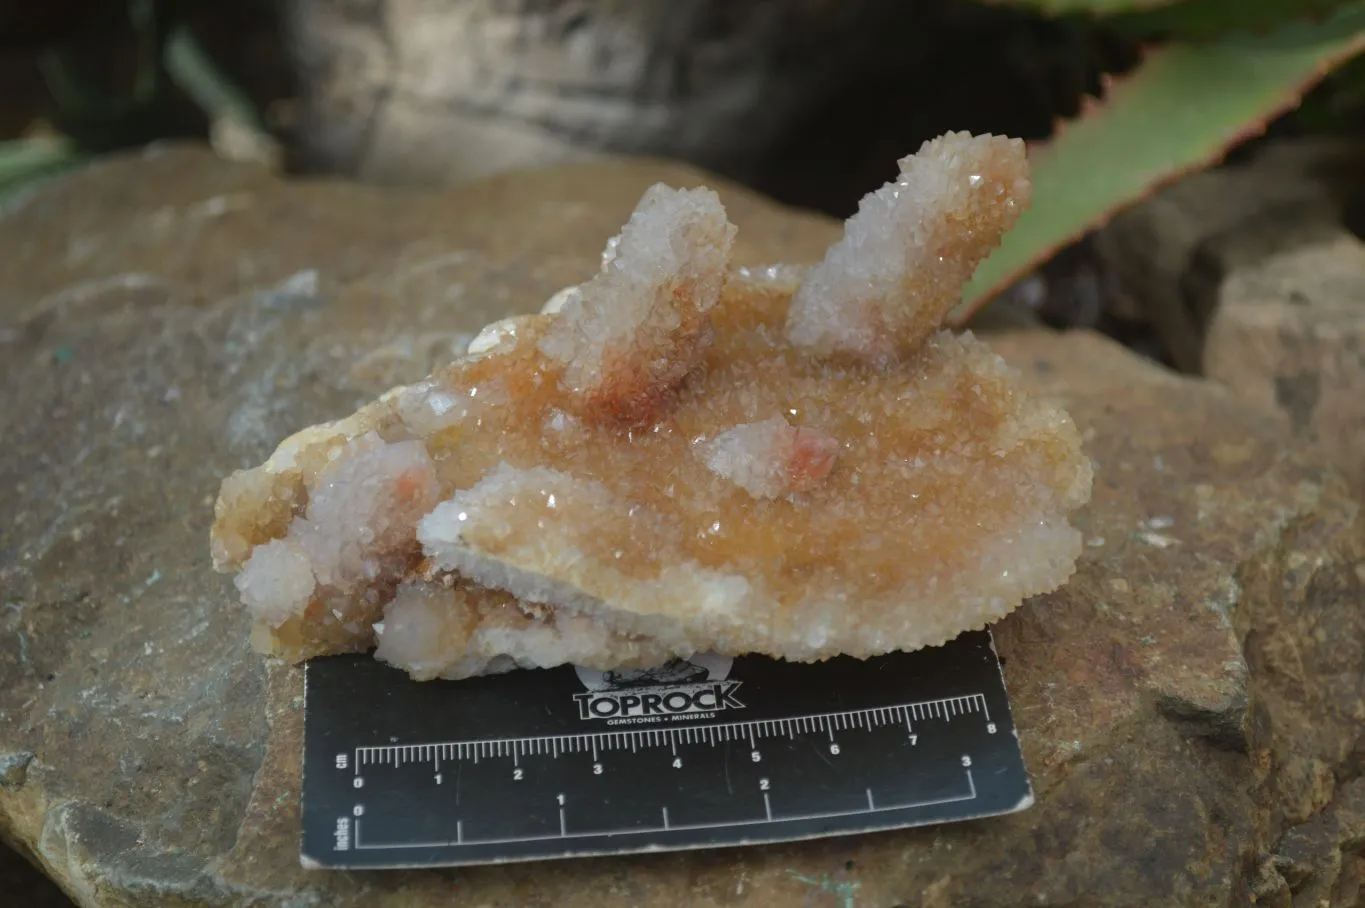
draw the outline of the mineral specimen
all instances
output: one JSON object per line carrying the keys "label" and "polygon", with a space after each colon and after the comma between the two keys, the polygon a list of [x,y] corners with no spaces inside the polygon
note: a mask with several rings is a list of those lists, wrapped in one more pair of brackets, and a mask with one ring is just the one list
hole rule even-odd
{"label": "mineral specimen", "polygon": [[1024,393],[1010,369],[974,337],[939,330],[966,278],[1028,203],[1027,169],[1021,142],[949,133],[901,161],[901,178],[867,197],[840,240],[814,268],[731,269],[728,255],[735,230],[714,192],[655,186],[647,192],[589,282],[561,292],[539,313],[490,325],[462,358],[413,386],[394,389],[347,419],[306,429],[283,442],[266,463],[224,481],[211,538],[215,564],[235,577],[262,649],[296,660],[330,652],[367,650],[423,679],[571,662],[602,669],[646,666],[702,651],[766,654],[803,661],[937,645],[1067,581],[1081,546],[1068,514],[1088,501],[1092,472],[1068,415]]}

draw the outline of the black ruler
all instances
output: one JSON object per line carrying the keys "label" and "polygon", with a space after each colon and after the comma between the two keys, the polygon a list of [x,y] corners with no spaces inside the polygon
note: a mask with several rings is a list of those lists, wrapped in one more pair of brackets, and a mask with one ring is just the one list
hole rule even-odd
{"label": "black ruler", "polygon": [[570,668],[510,673],[455,682],[419,682],[366,656],[338,656],[313,660],[306,668],[302,854],[306,866],[349,868],[453,865],[772,842],[977,818],[1025,809],[1033,802],[990,633],[973,631],[941,647],[865,660],[842,658],[807,666],[757,657],[700,656],[645,672],[602,673]]}

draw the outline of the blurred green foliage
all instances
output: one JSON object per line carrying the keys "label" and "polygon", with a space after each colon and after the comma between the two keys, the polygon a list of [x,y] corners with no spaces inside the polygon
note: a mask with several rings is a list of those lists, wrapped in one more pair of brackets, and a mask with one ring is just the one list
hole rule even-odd
{"label": "blurred green foliage", "polygon": [[[211,123],[231,119],[246,133],[263,133],[261,118],[249,99],[226,78],[201,46],[185,20],[198,0],[95,0],[52,12],[78,14],[99,23],[97,28],[85,28],[81,21],[65,29],[59,15],[25,21],[43,40],[38,52],[38,65],[52,102],[47,135],[0,142],[0,204],[8,195],[84,163],[102,153],[139,147],[164,138],[203,135]],[[124,33],[132,37],[131,61],[112,59],[108,51]]]}
{"label": "blurred green foliage", "polygon": [[61,138],[33,138],[0,142],[0,205],[10,192],[35,185],[46,178],[57,175],[84,162],[88,156],[76,149],[69,140]]}

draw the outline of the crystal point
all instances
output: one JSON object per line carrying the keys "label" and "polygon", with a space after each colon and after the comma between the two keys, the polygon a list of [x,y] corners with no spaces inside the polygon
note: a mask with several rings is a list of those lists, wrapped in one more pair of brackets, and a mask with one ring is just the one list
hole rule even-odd
{"label": "crystal point", "polygon": [[1030,192],[1023,142],[998,136],[950,133],[924,143],[918,153],[900,160],[900,178],[865,197],[846,225],[845,234],[807,276],[791,302],[786,328],[792,343],[826,354],[840,353],[873,360],[912,353],[935,330],[960,299],[962,288],[979,262],[993,249],[1027,204]]}

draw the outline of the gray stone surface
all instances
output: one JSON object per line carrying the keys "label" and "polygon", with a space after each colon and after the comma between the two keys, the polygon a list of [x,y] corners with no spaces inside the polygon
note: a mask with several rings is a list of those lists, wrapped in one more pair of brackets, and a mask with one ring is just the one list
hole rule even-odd
{"label": "gray stone surface", "polygon": [[1352,198],[1365,189],[1365,172],[1358,163],[1365,150],[1357,143],[1333,139],[1310,139],[1269,144],[1254,158],[1239,165],[1201,171],[1161,190],[1149,199],[1120,213],[1097,235],[1095,247],[1106,272],[1111,307],[1127,319],[1144,318],[1152,323],[1177,367],[1186,372],[1202,373],[1206,332],[1217,304],[1220,284],[1232,270],[1278,250],[1285,250],[1335,231]]}
{"label": "gray stone surface", "polygon": [[[286,432],[343,413],[392,382],[416,377],[491,318],[537,307],[552,290],[590,274],[601,247],[650,181],[697,182],[695,172],[638,162],[583,165],[422,194],[322,183],[281,183],[261,170],[225,165],[194,149],[170,149],[110,162],[56,184],[0,217],[7,266],[0,280],[0,483],[5,503],[0,552],[0,833],[28,849],[80,905],[447,906],[807,905],[812,906],[1216,906],[1324,904],[1352,908],[1362,846],[1353,817],[1365,714],[1365,525],[1345,485],[1314,450],[1289,444],[1274,422],[1213,384],[1172,376],[1089,334],[999,334],[993,342],[1043,392],[1064,401],[1084,430],[1098,470],[1093,504],[1078,518],[1089,542],[1076,578],[1065,590],[1033,600],[999,626],[997,637],[1039,803],[1003,820],[768,847],[447,871],[347,873],[304,871],[297,860],[301,672],[254,656],[228,580],[210,571],[206,535],[216,483],[230,469],[259,461]],[[745,263],[815,258],[838,229],[723,186]]]}
{"label": "gray stone surface", "polygon": [[873,60],[893,60],[933,29],[903,29],[899,42],[879,41],[896,6],[867,0],[794,4],[781,0],[649,0],[511,4],[474,0],[416,3],[381,0],[339,4],[325,0],[287,0],[288,49],[300,78],[300,153],[309,164],[375,181],[413,183],[467,180],[514,168],[560,163],[604,152],[664,155],[730,171],[753,163],[799,117]]}
{"label": "gray stone surface", "polygon": [[1117,217],[1096,242],[1111,280],[1115,304],[1150,318],[1179,367],[1215,379],[1264,411],[1284,432],[1319,442],[1358,493],[1365,496],[1365,243],[1344,226],[1349,209],[1365,200],[1365,170],[1359,166],[1365,147],[1332,139],[1274,143],[1246,164],[1192,175]]}
{"label": "gray stone surface", "polygon": [[1365,242],[1335,225],[1321,224],[1317,237],[1292,248],[1261,255],[1245,254],[1222,281],[1207,332],[1204,355],[1204,372],[1275,416],[1287,432],[1316,439],[1365,500]]}
{"label": "gray stone surface", "polygon": [[1284,880],[1296,888],[1294,906],[1339,905],[1359,905],[1365,896],[1365,796],[1365,779],[1357,777],[1340,788],[1333,800],[1318,816],[1288,832],[1275,857],[1275,864]]}

